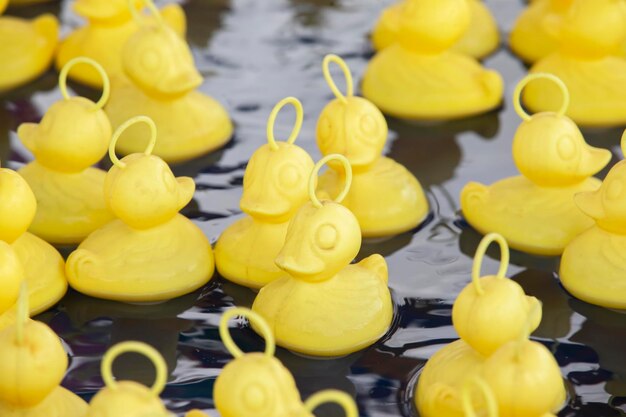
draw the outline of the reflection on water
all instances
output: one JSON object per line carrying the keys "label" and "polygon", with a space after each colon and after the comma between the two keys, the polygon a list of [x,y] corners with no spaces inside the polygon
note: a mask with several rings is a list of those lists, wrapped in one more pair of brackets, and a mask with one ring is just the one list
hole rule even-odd
{"label": "reflection on water", "polygon": [[[511,141],[519,120],[510,105],[513,84],[525,74],[523,66],[503,48],[485,63],[502,71],[508,84],[506,103],[499,111],[450,123],[426,124],[389,119],[390,137],[385,151],[417,176],[427,192],[432,209],[428,220],[416,230],[389,239],[364,241],[359,259],[378,252],[387,257],[396,311],[393,333],[374,347],[349,356],[326,361],[306,358],[278,348],[277,356],[290,368],[304,397],[324,388],[339,388],[356,397],[362,416],[416,416],[411,400],[417,373],[433,352],[457,337],[451,323],[451,302],[469,281],[473,255],[481,236],[469,228],[459,214],[458,192],[469,179],[488,183],[516,173],[511,157]],[[321,60],[328,51],[343,55],[358,81],[372,53],[367,37],[378,13],[390,0],[180,0],[188,16],[190,45],[206,81],[200,89],[222,101],[231,113],[237,127],[234,140],[219,152],[173,167],[176,174],[193,176],[198,186],[194,200],[184,211],[214,242],[225,227],[240,216],[239,202],[243,173],[251,153],[265,141],[265,121],[275,102],[290,94],[302,99],[306,116],[298,143],[318,159],[314,133],[317,115],[332,96],[321,74]],[[88,399],[102,384],[99,372],[101,355],[115,342],[136,338],[154,346],[165,355],[170,374],[164,396],[172,410],[181,413],[193,407],[213,410],[212,387],[219,370],[232,359],[218,336],[217,325],[222,311],[234,305],[251,306],[256,293],[217,278],[209,286],[193,294],[161,304],[141,306],[97,300],[70,291],[58,307],[40,316],[62,337],[71,355],[71,366],[63,384]],[[571,298],[557,282],[558,258],[538,258],[513,251],[508,275],[543,302],[544,319],[534,336],[554,352],[565,376],[573,388],[570,403],[560,416],[624,415],[626,411],[626,315],[594,307]],[[35,82],[0,97],[0,156],[3,166],[9,159],[13,166],[30,158],[13,133],[20,122],[38,121],[51,102],[61,97],[56,85],[57,73],[50,71]],[[117,376],[150,383],[154,373],[150,363],[129,354],[117,360],[114,370]],[[81,22],[70,11],[69,2],[54,2],[32,7],[8,9],[8,15],[33,16],[46,11],[62,15],[65,33]],[[516,0],[488,0],[506,33],[524,2]],[[591,144],[613,150],[616,160],[622,157],[619,148],[620,129],[584,132]],[[263,340],[240,324],[232,324],[234,340],[246,351],[263,349]],[[495,272],[500,257],[497,246],[489,249],[482,269]],[[278,138],[288,134],[291,114],[280,115],[276,129]],[[74,92],[96,98],[99,93],[71,83]],[[341,416],[339,409],[320,409],[319,415]]]}

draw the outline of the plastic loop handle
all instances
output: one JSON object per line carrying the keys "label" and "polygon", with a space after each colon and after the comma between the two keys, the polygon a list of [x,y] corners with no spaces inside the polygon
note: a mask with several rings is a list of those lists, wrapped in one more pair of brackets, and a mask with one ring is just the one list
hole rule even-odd
{"label": "plastic loop handle", "polygon": [[70,70],[77,64],[82,63],[90,65],[100,74],[103,85],[103,89],[101,97],[95,105],[94,110],[102,109],[108,100],[110,95],[110,81],[104,68],[97,62],[91,58],[83,57],[76,57],[66,63],[61,70],[59,77],[59,86],[62,94],[65,100],[69,100],[70,98],[67,88],[67,78]]}
{"label": "plastic loop handle", "polygon": [[269,326],[264,318],[257,313],[249,309],[237,307],[227,311],[222,315],[219,326],[219,333],[222,340],[228,351],[236,358],[242,357],[244,354],[239,348],[233,340],[228,327],[229,320],[237,316],[245,317],[250,322],[255,324],[261,330],[262,336],[265,340],[266,346],[264,354],[269,357],[273,357],[274,355],[276,346],[274,336]]}
{"label": "plastic loop handle", "polygon": [[487,249],[492,242],[496,242],[499,244],[501,253],[501,262],[497,273],[496,278],[504,278],[509,264],[509,257],[510,257],[508,244],[502,235],[495,233],[490,233],[482,239],[476,251],[472,268],[472,282],[479,295],[483,295],[484,291],[480,283],[480,273],[484,257]]}
{"label": "plastic loop handle", "polygon": [[[344,103],[347,101],[345,97],[352,97],[354,92],[353,89],[353,80],[351,72],[348,66],[342,58],[333,54],[327,54],[323,60],[323,74],[326,81],[334,95]],[[331,76],[329,67],[331,63],[337,64],[343,71],[346,82],[346,95],[342,94]]]}
{"label": "plastic loop handle", "polygon": [[570,94],[568,89],[564,82],[558,77],[549,73],[533,73],[535,74],[530,74],[523,78],[517,85],[514,92],[513,102],[516,113],[525,121],[530,120],[532,116],[527,113],[522,107],[521,102],[521,95],[524,88],[532,81],[539,79],[545,79],[553,81],[561,90],[563,97],[563,101],[560,109],[555,113],[559,116],[564,116],[569,107],[570,99]]}
{"label": "plastic loop handle", "polygon": [[145,156],[152,154],[156,142],[157,132],[156,126],[153,120],[146,116],[137,116],[127,120],[124,124],[120,125],[113,135],[109,147],[109,156],[113,164],[121,168],[125,168],[126,163],[120,160],[115,153],[115,148],[120,135],[129,127],[138,123],[144,123],[148,125],[150,129],[150,140],[144,152]]}
{"label": "plastic loop handle", "polygon": [[476,417],[477,415],[471,400],[471,390],[472,386],[477,386],[480,390],[487,404],[487,417],[498,417],[498,407],[493,392],[487,383],[481,377],[475,377],[465,381],[462,388],[462,405],[465,417]]}
{"label": "plastic loop handle", "polygon": [[268,119],[266,130],[268,142],[272,150],[277,150],[278,148],[274,134],[274,127],[277,115],[285,105],[290,104],[293,106],[296,112],[296,119],[291,132],[286,142],[289,144],[293,144],[300,133],[303,121],[303,107],[300,101],[294,97],[286,97],[276,104],[272,110]]}
{"label": "plastic loop handle", "polygon": [[340,154],[329,154],[316,163],[312,171],[309,181],[309,197],[315,207],[321,208],[322,204],[315,193],[316,184],[318,173],[322,166],[332,160],[337,160],[342,163],[345,171],[345,183],[344,188],[340,194],[333,200],[337,203],[340,203],[344,200],[350,189],[352,181],[352,168],[347,158]]}
{"label": "plastic loop handle", "polygon": [[304,404],[307,411],[311,413],[319,406],[326,403],[335,403],[339,405],[344,409],[346,417],[358,417],[358,409],[353,398],[344,392],[336,390],[323,390],[313,395],[306,400]]}

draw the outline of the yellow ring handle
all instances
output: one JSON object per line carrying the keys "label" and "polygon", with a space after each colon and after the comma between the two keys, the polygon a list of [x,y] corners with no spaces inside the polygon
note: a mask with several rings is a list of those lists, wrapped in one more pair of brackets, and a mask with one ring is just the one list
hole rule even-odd
{"label": "yellow ring handle", "polygon": [[118,158],[115,152],[115,148],[120,135],[129,127],[138,123],[144,123],[148,125],[150,129],[150,141],[144,152],[145,156],[152,154],[156,141],[157,131],[156,126],[153,120],[147,116],[135,116],[119,126],[113,135],[109,147],[109,156],[113,164],[121,168],[125,168],[126,164]]}
{"label": "yellow ring handle", "polygon": [[471,389],[473,385],[478,386],[484,397],[487,405],[487,417],[498,417],[498,408],[495,397],[492,390],[486,382],[481,377],[475,377],[465,381],[462,388],[462,405],[465,417],[476,417],[476,413],[471,400]]}
{"label": "yellow ring handle", "polygon": [[67,79],[70,69],[74,66],[79,63],[89,64],[98,71],[102,79],[103,85],[103,89],[101,97],[97,103],[95,103],[95,110],[102,109],[108,100],[110,93],[110,81],[104,68],[97,62],[91,58],[83,57],[76,57],[66,63],[61,70],[59,77],[59,86],[62,94],[65,100],[69,100],[70,98],[67,88]]}
{"label": "yellow ring handle", "polygon": [[499,278],[504,278],[509,264],[509,248],[507,243],[503,236],[497,233],[490,233],[482,239],[476,251],[472,268],[472,281],[478,294],[481,295],[485,292],[480,284],[480,273],[484,257],[487,249],[492,242],[496,242],[499,244],[501,253],[501,262],[496,277]]}
{"label": "yellow ring handle", "polygon": [[[159,25],[163,26],[164,24],[162,17],[158,9],[152,0],[141,0],[143,6],[147,6],[147,7],[156,19]],[[128,0],[129,11],[130,10],[133,17],[137,22],[141,22],[142,15],[138,12],[144,7],[142,7],[138,10],[135,6],[137,0]]]}
{"label": "yellow ring handle", "polygon": [[134,341],[128,341],[116,344],[106,352],[102,360],[101,369],[101,374],[106,386],[111,389],[115,389],[117,385],[112,373],[112,366],[115,359],[122,354],[130,352],[134,352],[139,353],[151,360],[156,370],[156,379],[150,391],[156,396],[159,396],[165,387],[167,380],[167,366],[161,354],[151,346],[142,342]]}
{"label": "yellow ring handle", "polygon": [[335,403],[339,405],[344,409],[346,417],[358,417],[358,409],[353,398],[344,392],[337,390],[328,389],[316,393],[307,399],[304,404],[306,410],[311,413],[319,406],[326,403]]}
{"label": "yellow ring handle", "polygon": [[[334,95],[345,103],[347,101],[346,97],[353,97],[353,80],[351,72],[345,61],[340,57],[334,54],[327,54],[323,60],[323,74],[326,81]],[[337,64],[343,71],[346,82],[346,95],[343,95],[340,90],[339,90],[330,73],[329,67],[331,63]]]}
{"label": "yellow ring handle", "polygon": [[318,172],[324,164],[331,160],[337,160],[342,163],[345,171],[345,186],[341,193],[335,198],[334,202],[340,203],[344,200],[350,189],[352,181],[352,169],[350,163],[346,157],[340,154],[329,154],[316,163],[312,171],[309,179],[308,190],[310,199],[315,207],[321,208],[322,204],[318,198],[315,192]]}
{"label": "yellow ring handle", "polygon": [[559,116],[564,116],[569,107],[570,101],[570,94],[568,89],[564,82],[558,77],[549,73],[534,73],[528,75],[521,80],[517,85],[514,92],[513,102],[516,113],[524,120],[530,120],[531,116],[522,108],[521,101],[521,95],[523,90],[531,81],[539,79],[545,79],[553,81],[561,90],[563,97],[563,102],[560,109],[555,113]]}
{"label": "yellow ring handle", "polygon": [[272,150],[277,150],[278,146],[275,139],[274,132],[274,127],[276,118],[281,109],[287,104],[291,104],[294,108],[296,112],[296,119],[291,132],[286,142],[290,144],[294,143],[300,132],[303,121],[303,107],[300,101],[294,97],[286,97],[275,105],[271,112],[267,122],[266,133],[268,142]]}
{"label": "yellow ring handle", "polygon": [[232,354],[234,358],[238,358],[244,355],[244,354],[235,343],[233,340],[228,327],[228,323],[231,318],[238,316],[245,317],[249,322],[253,323],[260,328],[261,332],[266,344],[266,346],[264,354],[269,357],[273,357],[274,355],[276,346],[274,336],[269,326],[264,318],[257,313],[249,309],[237,307],[224,312],[221,318],[219,328],[219,333],[222,340],[228,351]]}
{"label": "yellow ring handle", "polygon": [[27,322],[29,318],[29,297],[27,285],[25,279],[21,284],[20,288],[19,297],[17,301],[16,333],[16,340],[18,345],[22,345],[24,341],[24,329]]}

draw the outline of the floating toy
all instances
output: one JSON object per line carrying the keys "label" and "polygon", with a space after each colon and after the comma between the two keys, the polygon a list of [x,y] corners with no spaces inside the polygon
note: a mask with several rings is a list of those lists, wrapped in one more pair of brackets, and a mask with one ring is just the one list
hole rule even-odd
{"label": "floating toy", "polygon": [[87,410],[87,404],[80,398],[60,385],[68,366],[67,355],[57,335],[46,324],[28,319],[28,291],[23,283],[18,303],[16,319],[12,325],[0,331],[0,403],[0,414],[4,417],[83,417]]}
{"label": "floating toy", "polygon": [[[496,21],[486,5],[481,0],[468,0],[471,16],[469,26],[460,39],[451,48],[453,51],[480,59],[492,53],[499,46],[499,33]],[[403,0],[385,9],[380,16],[372,33],[372,41],[373,45],[376,50],[381,50],[391,45],[397,41],[398,32],[401,18],[406,3],[414,0]]]}
{"label": "floating toy", "polygon": [[[90,296],[128,302],[152,302],[166,300],[191,292],[207,283],[214,272],[214,261],[211,246],[203,232],[188,219],[178,213],[192,199],[195,188],[193,180],[188,177],[175,177],[167,164],[152,153],[156,140],[157,131],[154,122],[146,116],[138,116],[125,122],[112,136],[109,153],[113,166],[106,175],[104,187],[105,200],[109,208],[117,218],[89,235],[68,258],[66,267],[69,283],[75,289]],[[120,161],[115,154],[115,147],[120,136],[128,127],[141,122],[149,126],[151,134],[150,141],[144,152],[128,155]]]}
{"label": "floating toy", "polygon": [[20,286],[24,280],[24,271],[17,254],[10,244],[0,240],[0,289],[0,315],[10,309],[15,303],[18,298]]}
{"label": "floating toy", "polygon": [[469,25],[470,11],[467,0],[419,0],[405,3],[399,26],[397,37],[398,41],[375,55],[369,64],[364,75],[362,86],[363,96],[371,101],[385,113],[399,117],[426,120],[442,120],[460,118],[478,114],[494,109],[501,103],[503,91],[503,80],[497,72],[484,69],[474,58],[449,50],[461,37]]}
{"label": "floating toy", "polygon": [[[240,204],[242,211],[248,215],[228,227],[220,236],[215,248],[216,264],[220,275],[236,283],[254,288],[259,288],[285,274],[276,265],[274,261],[284,243],[289,222],[296,212],[308,200],[307,183],[306,179],[315,164],[306,151],[294,144],[301,128],[303,117],[302,105],[296,98],[288,97],[279,102],[271,112],[267,125],[267,143],[254,152],[249,162],[244,175],[243,194]],[[285,104],[292,104],[296,111],[296,120],[292,131],[286,142],[276,142],[274,135],[274,125],[277,114]]]}
{"label": "floating toy", "polygon": [[[259,416],[286,417],[313,417],[312,411],[322,404],[332,402],[338,404],[344,409],[346,417],[358,417],[358,411],[353,398],[343,392],[335,390],[324,390],[313,395],[303,403],[292,375],[274,355],[275,349],[274,337],[266,321],[252,311],[242,308],[234,308],[223,314],[220,322],[219,333],[226,347],[235,359],[225,366],[215,382],[213,396],[216,408],[222,417],[255,417]],[[247,317],[265,339],[266,348],[264,353],[243,353],[235,344],[228,330],[228,321],[235,316]],[[191,411],[186,417],[205,416],[197,411]]]}
{"label": "floating toy", "polygon": [[3,295],[9,300],[12,296],[9,282],[23,275],[28,284],[30,313],[34,315],[44,311],[56,304],[63,296],[67,289],[67,282],[64,271],[64,263],[63,259],[56,249],[46,242],[27,231],[35,215],[37,205],[35,196],[25,180],[16,172],[6,168],[0,168],[0,240],[8,243],[20,262],[18,267],[11,259],[13,255],[7,251],[5,261],[0,269],[6,272],[7,279],[7,293]]}
{"label": "floating toy", "polygon": [[[333,154],[322,158],[315,166],[309,179],[309,194],[311,201],[302,206],[290,223],[284,245],[276,259],[276,265],[288,274],[261,288],[251,308],[266,319],[274,331],[278,345],[297,352],[317,356],[337,356],[355,352],[373,344],[383,336],[391,324],[393,309],[390,293],[387,286],[388,274],[386,262],[381,255],[373,255],[356,264],[350,264],[358,253],[361,245],[361,232],[356,217],[346,208],[340,204],[348,193],[352,179],[350,163],[341,155]],[[319,200],[314,191],[318,172],[325,162],[339,160],[346,171],[346,186],[335,200]]]}
{"label": "floating toy", "polygon": [[[68,62],[61,72],[59,83],[65,100],[54,103],[49,109],[40,123],[22,123],[18,129],[18,135],[23,144],[35,155],[35,160],[23,167],[18,171],[26,180],[33,191],[38,202],[35,217],[30,228],[31,232],[49,242],[64,244],[79,244],[87,235],[112,219],[112,215],[106,206],[102,191],[106,172],[91,166],[101,160],[106,153],[111,137],[111,126],[107,117],[102,108],[108,97],[109,91],[109,83],[106,74],[100,65],[88,58],[77,58]],[[99,71],[104,81],[104,87],[101,99],[96,103],[81,97],[70,98],[67,92],[66,81],[67,75],[71,68],[78,63],[88,63]]]}
{"label": "floating toy", "polygon": [[[137,20],[141,22],[139,30],[132,35],[123,47],[121,59],[125,76],[112,76],[111,96],[105,108],[114,128],[122,125],[125,121],[139,113],[146,115],[153,119],[159,129],[160,135],[159,141],[153,152],[168,162],[177,162],[193,158],[211,151],[225,144],[232,135],[233,127],[226,111],[218,102],[195,90],[204,81],[194,66],[194,61],[188,46],[175,31],[166,25],[154,5],[148,1],[156,22],[146,22],[136,16]],[[131,138],[120,145],[120,151],[124,154],[141,152],[145,145],[133,127],[130,133]]]}
{"label": "floating toy", "polygon": [[[130,9],[139,7],[143,4],[143,0],[77,0],[73,5],[73,10],[87,20],[87,24],[73,31],[60,44],[56,60],[57,69],[63,68],[71,59],[82,56],[89,57],[100,63],[109,76],[123,74],[121,59],[123,47],[127,40],[140,29],[140,23],[132,17]],[[163,7],[160,12],[164,23],[173,29],[179,37],[184,38],[186,29],[186,19],[183,9],[177,4],[171,4]],[[73,80],[98,88],[102,88],[102,79],[98,72],[88,66],[78,66],[70,76]],[[143,17],[141,18],[154,22],[154,18]]]}
{"label": "floating toy", "polygon": [[[584,214],[590,217],[595,225],[579,235],[568,244],[563,253],[560,266],[560,278],[564,287],[576,297],[589,303],[609,308],[626,309],[626,259],[623,251],[626,247],[626,161],[620,161],[612,167],[597,191],[581,193],[575,196],[576,204]],[[626,132],[621,139],[622,151],[626,153]]]}
{"label": "floating toy", "polygon": [[[496,232],[502,234],[513,248],[526,252],[543,255],[559,255],[573,238],[593,225],[593,221],[576,209],[573,196],[579,192],[596,190],[601,182],[592,176],[603,168],[610,160],[611,154],[608,150],[591,147],[587,144],[575,123],[565,115],[569,101],[569,92],[561,80],[551,74],[531,74],[518,83],[514,96],[514,107],[523,120],[516,132],[513,142],[513,159],[522,175],[503,179],[489,186],[473,182],[468,183],[461,192],[461,207],[466,220],[481,233]],[[552,82],[560,88],[563,102],[558,112],[544,112],[531,116],[524,112],[519,102],[521,91],[530,81],[541,78]]]}
{"label": "floating toy", "polygon": [[[351,188],[342,203],[357,217],[363,237],[378,237],[397,234],[415,228],[428,214],[428,202],[419,182],[405,167],[386,157],[381,156],[387,137],[388,129],[384,116],[372,103],[363,98],[353,96],[353,83],[351,73],[345,62],[337,55],[327,55],[323,62],[323,70],[325,78],[336,98],[323,109],[317,122],[317,143],[323,155],[336,153],[344,155],[349,161],[353,172]],[[318,187],[330,195],[337,195],[345,182],[345,176],[340,164],[330,164],[331,169],[320,177]],[[329,67],[331,62],[338,64],[342,69],[346,78],[347,91],[345,96],[338,89],[330,74]]]}
{"label": "floating toy", "polygon": [[[602,127],[626,124],[626,102],[623,98],[626,92],[626,58],[613,55],[626,42],[626,3],[620,0],[576,0],[561,19],[550,24],[560,45],[556,51],[535,63],[531,69],[531,73],[551,73],[561,78],[571,93],[571,104],[567,111],[567,115],[580,125]],[[536,111],[557,107],[559,98],[555,87],[543,80],[527,87],[523,97],[524,103],[530,110]]]}
{"label": "floating toy", "polygon": [[[0,71],[0,91],[11,89],[27,83],[45,72],[51,63],[56,46],[59,30],[59,24],[56,18],[50,14],[44,14],[31,21],[19,18],[6,16],[0,18]],[[7,4],[6,0],[1,0],[0,5],[0,15]]]}

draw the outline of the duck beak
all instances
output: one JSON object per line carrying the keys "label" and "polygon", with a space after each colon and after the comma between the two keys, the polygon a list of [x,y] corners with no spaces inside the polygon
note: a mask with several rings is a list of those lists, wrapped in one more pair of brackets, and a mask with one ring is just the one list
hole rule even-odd
{"label": "duck beak", "polygon": [[[265,187],[259,187],[258,183],[244,191],[240,203],[240,207],[242,211],[252,216],[262,219],[274,219],[279,220],[287,215],[291,212],[291,206],[289,202],[272,190]],[[262,178],[256,181],[264,179]]]}
{"label": "duck beak", "polygon": [[594,175],[605,167],[611,159],[612,155],[610,151],[606,149],[594,147],[587,145],[583,152],[583,153],[580,165],[580,173],[587,177]]}
{"label": "duck beak", "polygon": [[192,178],[188,177],[179,177],[176,179],[179,185],[179,206],[181,209],[189,203],[193,197],[195,190],[195,184]]}
{"label": "duck beak", "polygon": [[281,269],[285,271],[295,278],[302,278],[311,277],[319,274],[324,271],[324,262],[318,257],[314,255],[308,245],[307,239],[302,239],[301,233],[295,233],[293,238],[288,238],[280,252],[275,260],[275,264]]}
{"label": "duck beak", "polygon": [[529,317],[530,321],[530,331],[531,333],[536,330],[539,326],[541,322],[542,317],[542,313],[541,302],[535,297],[531,296],[527,296],[528,310],[529,314],[533,317]]}
{"label": "duck beak", "polygon": [[20,140],[24,145],[30,152],[35,153],[36,146],[35,144],[39,125],[35,123],[22,123],[18,128],[17,133]]}
{"label": "duck beak", "polygon": [[605,213],[604,208],[602,204],[601,197],[601,189],[595,190],[597,191],[579,193],[574,196],[574,201],[581,211],[583,211],[585,214],[594,219],[601,219],[605,217]]}
{"label": "duck beak", "polygon": [[173,75],[162,78],[158,84],[158,90],[163,93],[169,95],[183,94],[187,92],[195,89],[201,85],[203,81],[202,77],[198,72],[193,65],[182,64],[182,68],[178,68],[173,71]]}

